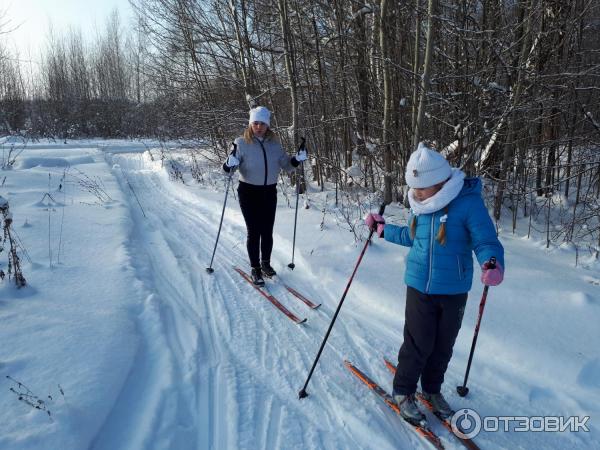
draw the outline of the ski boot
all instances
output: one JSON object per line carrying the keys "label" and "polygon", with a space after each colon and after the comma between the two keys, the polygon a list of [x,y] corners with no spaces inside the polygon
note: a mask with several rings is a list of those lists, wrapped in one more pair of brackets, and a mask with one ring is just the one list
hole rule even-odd
{"label": "ski boot", "polygon": [[420,426],[426,423],[426,417],[419,409],[415,401],[415,395],[413,394],[406,395],[396,394],[393,398],[400,411],[402,418],[411,424],[416,426]]}
{"label": "ski boot", "polygon": [[271,278],[275,276],[276,275],[276,271],[271,267],[270,262],[271,261],[262,261],[261,264],[261,269],[263,273],[266,277]]}
{"label": "ski boot", "polygon": [[426,392],[422,392],[422,396],[423,400],[431,404],[432,408],[432,412],[442,420],[450,419],[455,413],[455,412],[450,406],[445,399],[441,393],[431,394]]}
{"label": "ski boot", "polygon": [[262,276],[261,269],[260,267],[252,267],[251,274],[252,281],[254,285],[259,286],[264,286],[265,282]]}

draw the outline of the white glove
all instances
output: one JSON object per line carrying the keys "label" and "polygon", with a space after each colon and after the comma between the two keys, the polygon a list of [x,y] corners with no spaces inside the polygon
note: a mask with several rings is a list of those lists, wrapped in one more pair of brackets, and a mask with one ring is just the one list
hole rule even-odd
{"label": "white glove", "polygon": [[227,159],[226,163],[227,167],[232,168],[237,166],[241,163],[240,162],[236,156],[232,154],[230,154]]}
{"label": "white glove", "polygon": [[295,159],[299,162],[302,162],[306,160],[307,160],[307,154],[306,150],[301,150],[295,155]]}

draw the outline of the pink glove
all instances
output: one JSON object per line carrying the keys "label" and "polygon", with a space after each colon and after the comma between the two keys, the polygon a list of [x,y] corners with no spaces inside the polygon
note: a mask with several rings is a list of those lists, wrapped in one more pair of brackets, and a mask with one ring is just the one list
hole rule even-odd
{"label": "pink glove", "polygon": [[501,265],[497,262],[494,268],[489,268],[491,262],[485,262],[482,266],[481,282],[488,286],[496,286],[500,284],[503,280],[503,269]]}
{"label": "pink glove", "polygon": [[366,218],[365,222],[369,229],[375,231],[379,237],[382,237],[385,224],[385,219],[381,215],[373,213],[369,213]]}

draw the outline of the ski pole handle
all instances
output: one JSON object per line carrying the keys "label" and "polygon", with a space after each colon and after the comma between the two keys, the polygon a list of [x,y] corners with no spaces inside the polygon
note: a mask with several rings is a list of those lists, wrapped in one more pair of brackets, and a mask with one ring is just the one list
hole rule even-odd
{"label": "ski pole handle", "polygon": [[306,141],[305,137],[301,137],[301,142],[299,146],[298,151],[305,150],[306,152],[305,141]]}
{"label": "ski pole handle", "polygon": [[[307,154],[306,155],[308,154],[305,143],[306,141],[305,137],[301,137],[301,142],[298,148],[297,153],[297,154],[302,151],[303,151]],[[304,163],[304,159],[301,163],[301,168],[303,172]],[[301,176],[304,178],[304,175]]]}
{"label": "ski pole handle", "polygon": [[487,269],[492,269],[496,268],[496,256],[495,258],[494,256],[489,259]]}
{"label": "ski pole handle", "polygon": [[[374,233],[376,232],[377,228],[377,223],[375,223],[373,227],[374,228],[371,228],[369,236],[367,240],[367,241],[371,241],[371,239]],[[383,216],[386,206],[385,202],[384,204],[383,202],[380,206],[378,213],[381,216]]]}
{"label": "ski pole handle", "polygon": [[[231,147],[232,151],[231,149],[230,155],[236,157],[237,148],[237,144],[234,142],[232,142]],[[235,171],[237,167],[238,166],[233,166],[230,172],[230,177],[234,175],[233,174]]]}

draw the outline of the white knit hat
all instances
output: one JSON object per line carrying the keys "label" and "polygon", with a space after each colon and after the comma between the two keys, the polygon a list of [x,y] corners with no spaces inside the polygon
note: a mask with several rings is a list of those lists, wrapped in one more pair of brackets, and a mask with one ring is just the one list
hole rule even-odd
{"label": "white knit hat", "polygon": [[439,153],[420,142],[416,151],[412,153],[407,164],[405,177],[407,183],[410,188],[425,188],[433,186],[446,180],[451,177],[451,167],[445,158]]}
{"label": "white knit hat", "polygon": [[262,122],[269,126],[270,126],[270,119],[271,113],[267,108],[262,106],[258,106],[250,110],[249,121],[250,126],[254,122]]}

